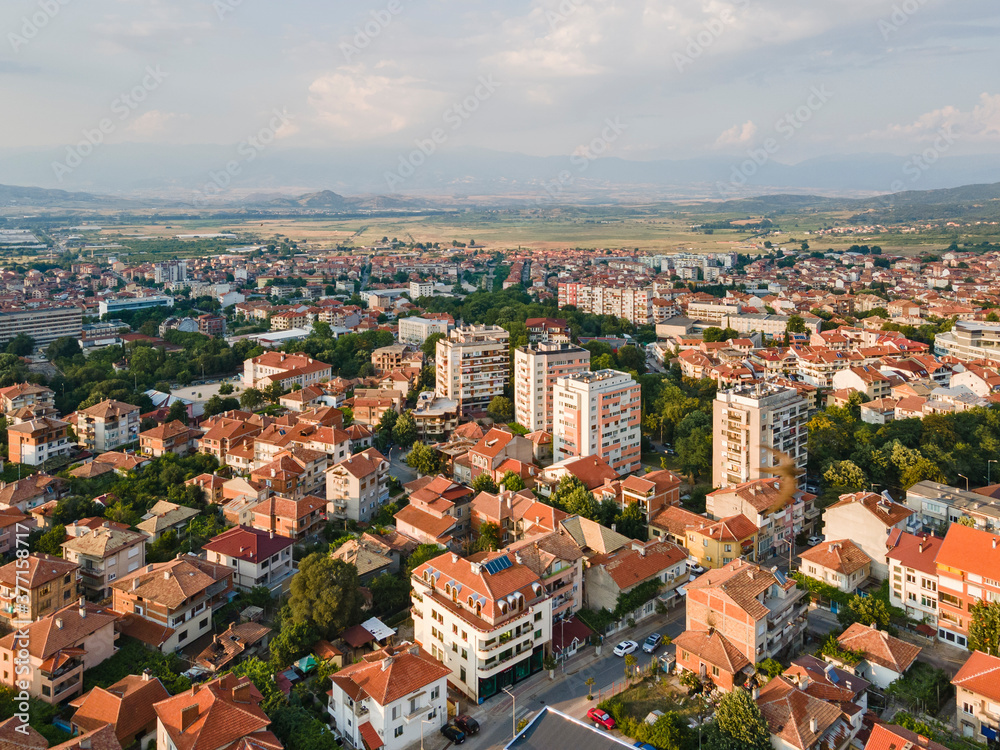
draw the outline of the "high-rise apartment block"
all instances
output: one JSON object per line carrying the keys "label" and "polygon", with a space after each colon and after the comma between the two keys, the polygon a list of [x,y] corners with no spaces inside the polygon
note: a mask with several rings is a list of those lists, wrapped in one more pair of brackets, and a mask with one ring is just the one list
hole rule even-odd
{"label": "high-rise apartment block", "polygon": [[580,283],[559,284],[558,291],[558,302],[560,308],[571,305],[584,312],[595,314],[612,315],[618,318],[623,318],[636,325],[647,325],[651,323],[653,291],[649,289],[589,285]]}
{"label": "high-rise apartment block", "polygon": [[626,373],[608,369],[557,378],[553,396],[553,439],[554,461],[576,456],[599,456],[622,476],[640,468],[640,431],[641,409],[640,386]]}
{"label": "high-rise apartment block", "polygon": [[522,346],[514,351],[514,400],[516,421],[531,432],[542,430],[551,432],[553,420],[553,393],[558,378],[589,371],[591,354],[589,350],[566,343],[541,343],[534,347]]}
{"label": "high-rise apartment block", "polygon": [[503,395],[510,374],[509,333],[501,327],[480,325],[453,329],[448,338],[438,341],[436,352],[436,391],[439,397],[458,401],[461,416],[466,417],[483,414],[494,397]]}
{"label": "high-rise apartment block", "polygon": [[766,471],[766,467],[776,466],[781,460],[777,452],[787,454],[800,469],[806,467],[808,403],[795,389],[770,383],[757,383],[719,392],[714,403],[713,417],[713,482],[716,487],[725,487],[774,476]]}

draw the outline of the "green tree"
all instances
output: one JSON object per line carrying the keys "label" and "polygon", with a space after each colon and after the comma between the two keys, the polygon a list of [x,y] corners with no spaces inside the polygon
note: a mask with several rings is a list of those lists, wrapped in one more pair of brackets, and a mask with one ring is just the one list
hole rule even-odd
{"label": "green tree", "polygon": [[634,371],[643,375],[646,371],[646,360],[645,351],[637,346],[628,345],[619,348],[616,354],[619,367],[624,370],[629,371]]}
{"label": "green tree", "polygon": [[187,406],[183,401],[177,400],[172,403],[169,408],[166,417],[166,422],[179,421],[186,425],[188,424],[189,415],[188,414]]}
{"label": "green tree", "polygon": [[269,401],[274,404],[278,404],[279,399],[287,392],[280,382],[276,381],[271,383],[263,389],[262,393],[266,398]]}
{"label": "green tree", "polygon": [[513,404],[509,398],[502,396],[496,396],[491,401],[487,410],[488,415],[497,423],[507,423],[513,420],[514,412]]}
{"label": "green tree", "polygon": [[563,509],[568,513],[592,520],[597,520],[600,512],[600,506],[593,494],[581,484],[564,496],[563,503]]}
{"label": "green tree", "polygon": [[772,750],[770,730],[757,704],[749,692],[741,688],[736,688],[723,696],[716,709],[715,732],[709,732],[708,747],[714,750],[727,750],[738,747],[742,750]]}
{"label": "green tree", "polygon": [[851,460],[833,461],[823,475],[824,482],[828,485],[836,487],[841,494],[863,490],[869,486],[868,478],[863,470]]}
{"label": "green tree", "polygon": [[867,626],[874,624],[878,629],[887,631],[891,634],[896,632],[891,623],[891,612],[883,599],[877,596],[862,597],[855,594],[850,600],[847,607],[841,608],[837,615],[839,623],[845,628],[855,623],[860,623]]}
{"label": "green tree", "polygon": [[35,341],[32,337],[20,332],[7,344],[6,352],[21,357],[25,357],[32,354],[34,350]]}
{"label": "green tree", "polygon": [[647,536],[647,529],[643,512],[641,508],[637,502],[632,502],[619,514],[615,518],[616,527],[618,532],[626,536],[634,539],[645,540]]}
{"label": "green tree", "polygon": [[415,441],[417,437],[418,431],[416,422],[412,412],[408,410],[398,417],[395,424],[392,429],[392,437],[395,444],[405,448],[410,447]]}
{"label": "green tree", "polygon": [[231,395],[234,391],[234,385],[230,383],[224,383],[219,386],[218,393],[220,395]]}
{"label": "green tree", "polygon": [[807,328],[804,320],[801,316],[793,314],[789,318],[786,324],[786,332],[791,333],[807,333]]}
{"label": "green tree", "polygon": [[686,437],[682,438],[676,442],[676,449],[680,464],[681,471],[691,477],[696,484],[701,477],[711,473],[713,452],[712,443],[712,431],[710,427],[697,427]]}
{"label": "green tree", "polygon": [[445,334],[437,332],[430,335],[423,343],[420,348],[427,360],[433,362],[436,356],[436,350],[438,341],[447,338]]}
{"label": "green tree", "polygon": [[988,602],[981,600],[971,605],[971,620],[969,626],[969,649],[979,651],[996,656],[1000,654],[1000,601]]}
{"label": "green tree", "polygon": [[415,442],[409,452],[406,458],[406,464],[422,475],[430,475],[437,474],[441,469],[441,462],[440,455],[437,450],[421,442]]}
{"label": "green tree", "polygon": [[502,543],[502,533],[499,525],[494,522],[484,522],[479,526],[478,548],[483,551],[487,551],[498,550]]}
{"label": "green tree", "polygon": [[299,658],[309,653],[319,638],[315,625],[311,622],[302,622],[298,623],[285,623],[270,641],[270,660],[273,667],[279,669],[287,666]]}
{"label": "green tree", "polygon": [[441,555],[449,551],[442,546],[435,544],[421,544],[411,553],[407,560],[406,566],[407,576],[409,577],[415,569],[424,563]]}
{"label": "green tree", "polygon": [[54,362],[58,359],[71,358],[82,352],[77,339],[70,337],[61,337],[52,342],[46,350],[46,355],[49,360]]}
{"label": "green tree", "polygon": [[258,389],[254,388],[247,388],[241,395],[239,401],[242,408],[249,411],[253,411],[261,407],[265,402],[264,394]]}
{"label": "green tree", "polygon": [[369,585],[373,600],[375,612],[377,616],[393,615],[407,608],[410,603],[410,586],[408,580],[396,575],[388,573],[383,573],[371,581]]}
{"label": "green tree", "polygon": [[37,539],[34,546],[34,552],[47,554],[62,557],[62,544],[66,538],[66,527],[61,524],[57,524],[47,531],[41,534]]}
{"label": "green tree", "polygon": [[491,494],[495,494],[498,492],[498,488],[494,480],[489,474],[484,472],[476,476],[473,480],[471,484],[472,489],[477,493],[486,492]]}
{"label": "green tree", "polygon": [[522,478],[517,474],[511,470],[507,470],[500,481],[501,486],[508,491],[517,492],[525,489],[525,484]]}
{"label": "green tree", "polygon": [[344,561],[333,559],[317,551],[300,561],[298,573],[291,580],[289,604],[292,623],[312,623],[322,638],[333,637],[357,622],[360,614],[361,602],[357,569]]}

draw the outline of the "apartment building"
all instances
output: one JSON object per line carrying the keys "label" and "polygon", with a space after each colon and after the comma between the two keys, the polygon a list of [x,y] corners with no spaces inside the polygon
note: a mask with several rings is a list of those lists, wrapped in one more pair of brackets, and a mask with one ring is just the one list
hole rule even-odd
{"label": "apartment building", "polygon": [[858,392],[866,396],[868,400],[876,400],[889,397],[891,393],[891,387],[892,381],[875,366],[867,365],[862,365],[838,371],[832,376],[832,387],[836,390],[846,389],[851,391]]}
{"label": "apartment building", "polygon": [[392,371],[401,368],[403,365],[405,356],[411,349],[405,344],[401,343],[378,348],[373,351],[371,357],[371,362],[377,375]]}
{"label": "apartment building", "polygon": [[640,386],[626,373],[608,369],[557,378],[553,398],[553,455],[556,462],[573,457],[598,456],[621,476],[638,470],[640,466],[640,431],[641,409]]}
{"label": "apartment building", "polygon": [[485,414],[490,402],[494,397],[503,395],[510,375],[509,333],[498,326],[469,326],[451,330],[448,338],[437,341],[435,366],[436,370],[436,392],[438,396],[459,402],[460,414],[465,418]]}
{"label": "apartment building", "polygon": [[649,325],[652,321],[652,306],[653,292],[649,289],[644,289],[594,285],[582,283],[567,283],[558,285],[558,303],[560,308],[572,305],[583,312],[599,315],[612,315],[617,318],[623,318],[636,325]]}
{"label": "apartment building", "polygon": [[668,539],[687,549],[688,556],[706,569],[721,568],[739,557],[751,562],[756,561],[758,528],[747,516],[740,514],[714,521],[676,506],[671,506],[659,512],[649,524],[649,534],[654,539]]}
{"label": "apartment building", "polygon": [[7,432],[9,448],[8,452],[9,460],[15,463],[37,466],[43,464],[48,460],[69,455],[75,446],[68,436],[69,423],[52,417],[42,417],[7,426]]}
{"label": "apartment building", "polygon": [[109,399],[84,409],[80,409],[66,418],[72,424],[76,432],[79,445],[92,452],[101,452],[112,451],[122,446],[138,441],[140,422],[140,407],[118,401]]}
{"label": "apartment building", "polygon": [[0,620],[5,620],[9,626],[16,620],[35,621],[73,603],[78,600],[79,565],[47,554],[37,553],[9,563],[0,568]]}
{"label": "apartment building", "polygon": [[42,347],[62,337],[80,338],[82,331],[83,308],[70,304],[64,306],[48,305],[33,306],[29,305],[7,306],[0,308],[0,346],[6,347],[12,339],[22,333],[33,338],[36,347]]}
{"label": "apartment building", "polygon": [[706,511],[712,519],[723,519],[742,514],[758,529],[756,543],[756,560],[763,560],[780,553],[787,553],[789,546],[798,534],[811,531],[820,512],[815,508],[815,496],[797,489],[787,492],[781,484],[789,480],[775,478],[755,480],[709,493],[706,498]]}
{"label": "apartment building", "polygon": [[566,319],[548,318],[529,318],[524,322],[528,332],[528,344],[536,344],[542,342],[560,344],[569,344],[571,340],[571,332]]}
{"label": "apartment building", "polygon": [[268,532],[272,531],[279,535],[300,541],[322,530],[326,523],[326,500],[310,494],[297,500],[274,495],[253,507],[252,527]]}
{"label": "apartment building", "polygon": [[9,418],[16,412],[25,408],[33,410],[36,414],[40,412],[55,411],[54,402],[54,392],[47,387],[26,382],[0,388],[0,413]]}
{"label": "apartment building", "polygon": [[801,469],[805,468],[807,457],[807,435],[808,405],[806,399],[794,388],[764,382],[740,387],[717,393],[713,409],[713,484],[718,487],[732,486],[771,476],[767,469],[780,463],[780,454],[785,454]]}
{"label": "apartment building", "polygon": [[112,583],[113,609],[123,616],[122,628],[124,632],[165,653],[171,653],[188,646],[202,636],[212,631],[212,612],[227,603],[233,588],[234,571],[231,567],[207,561],[187,553],[165,563],[151,564]]}
{"label": "apartment building", "polygon": [[557,527],[555,531],[537,533],[507,546],[502,551],[514,556],[515,560],[525,565],[543,581],[546,594],[551,597],[552,616],[554,625],[569,619],[583,607],[584,573],[584,558],[583,553],[572,537],[563,529]]}
{"label": "apartment building", "polygon": [[447,677],[452,673],[418,646],[404,642],[365,655],[360,661],[344,667],[331,676],[332,684],[327,708],[334,731],[356,748],[379,748],[385,750],[399,750],[422,741],[423,733],[433,737],[448,720],[447,699]]}
{"label": "apartment building", "polygon": [[429,443],[446,440],[459,426],[459,403],[453,400],[438,397],[434,391],[426,391],[419,394],[416,404],[411,413],[417,427],[418,440]]}
{"label": "apartment building", "polygon": [[956,726],[960,727],[962,736],[981,742],[995,742],[1000,736],[1000,656],[974,651],[960,669],[951,682],[956,687]]}
{"label": "apartment building", "polygon": [[622,510],[633,504],[637,504],[643,515],[645,523],[649,523],[666,507],[680,505],[681,478],[669,470],[656,470],[643,475],[632,475],[620,482],[620,492],[617,497],[617,502]]}
{"label": "apartment building", "polygon": [[484,472],[495,477],[499,467],[507,460],[512,460],[531,464],[533,460],[533,447],[531,441],[523,436],[513,434],[506,428],[493,427],[468,451],[468,458],[472,480]]}
{"label": "apartment building", "polygon": [[914,513],[911,523],[911,531],[921,527],[927,530],[945,530],[952,524],[962,519],[970,519],[977,528],[992,532],[1000,531],[1000,501],[975,491],[970,491],[935,482],[925,480],[912,485],[906,492],[905,503]]}
{"label": "apartment building", "polygon": [[246,591],[258,586],[267,586],[272,593],[287,592],[292,576],[297,572],[292,553],[295,540],[274,533],[246,526],[236,526],[209,540],[203,547],[207,561],[232,569],[232,585]]}
{"label": "apartment building", "polygon": [[534,346],[521,346],[514,351],[514,394],[515,420],[531,432],[540,431],[551,432],[553,423],[553,396],[557,378],[589,372],[591,355],[588,350],[566,343],[539,343]]}
{"label": "apartment building", "polygon": [[850,539],[872,559],[871,575],[879,581],[886,580],[888,573],[886,561],[887,541],[892,530],[908,531],[908,521],[913,512],[905,506],[894,502],[889,496],[867,492],[842,495],[838,501],[823,511],[823,534],[827,540]]}
{"label": "apartment building", "polygon": [[888,539],[887,563],[889,568],[890,584],[890,603],[904,610],[908,616],[936,628],[938,617],[938,574],[935,560],[942,543],[942,538],[925,534],[916,535],[903,532],[893,532]]}
{"label": "apartment building", "polygon": [[934,341],[934,353],[940,357],[952,357],[964,362],[983,360],[1000,364],[1000,324],[962,320],[958,320],[950,331],[937,334]]}
{"label": "apartment building", "polygon": [[955,523],[950,526],[935,559],[938,576],[938,639],[966,648],[968,644],[968,629],[971,618],[969,611],[972,604],[979,601],[991,602],[1000,600],[1000,542],[996,536],[988,532]]}
{"label": "apartment building", "polygon": [[[31,696],[53,705],[65,702],[82,692],[84,670],[95,667],[115,653],[115,624],[117,617],[115,613],[81,600],[63,607],[31,624],[0,639],[0,672],[3,684],[20,690],[24,689],[23,683],[28,682],[27,692]],[[17,660],[23,660],[27,650],[27,673],[20,672]]]}
{"label": "apartment building", "polygon": [[552,636],[552,601],[538,575],[506,553],[492,554],[474,562],[449,552],[419,566],[412,573],[412,607],[415,641],[452,672],[450,682],[474,702],[480,702],[542,670],[542,661]]}
{"label": "apartment building", "polygon": [[196,445],[198,440],[202,435],[201,431],[190,428],[178,419],[139,433],[140,451],[144,454],[159,458],[169,452],[179,456],[186,456]]}
{"label": "apartment building", "polygon": [[271,351],[244,361],[243,385],[247,388],[261,388],[275,382],[281,383],[283,388],[290,388],[294,385],[307,386],[316,384],[331,377],[332,368],[328,365],[305,355]]}
{"label": "apartment building", "polygon": [[80,565],[81,587],[87,597],[94,600],[101,600],[112,596],[111,585],[117,579],[137,570],[145,565],[145,548],[148,537],[143,533],[113,526],[105,520],[104,524],[72,538],[62,544],[64,560]]}
{"label": "apartment building", "polygon": [[379,508],[388,498],[388,480],[389,462],[380,452],[372,447],[354,455],[327,470],[326,477],[327,514],[329,519],[353,520],[359,523],[366,523],[377,513]]}
{"label": "apartment building", "polygon": [[440,319],[428,319],[421,317],[408,317],[398,319],[398,339],[400,343],[412,346],[420,346],[428,338],[435,333],[446,335],[453,326],[448,320]]}

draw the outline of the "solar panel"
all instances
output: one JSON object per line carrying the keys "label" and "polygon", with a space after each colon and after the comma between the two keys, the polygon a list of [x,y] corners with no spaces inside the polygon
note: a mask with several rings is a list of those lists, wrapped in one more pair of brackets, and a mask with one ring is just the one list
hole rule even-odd
{"label": "solar panel", "polygon": [[484,566],[486,570],[489,574],[494,575],[513,566],[508,556],[504,555],[493,559],[485,563]]}

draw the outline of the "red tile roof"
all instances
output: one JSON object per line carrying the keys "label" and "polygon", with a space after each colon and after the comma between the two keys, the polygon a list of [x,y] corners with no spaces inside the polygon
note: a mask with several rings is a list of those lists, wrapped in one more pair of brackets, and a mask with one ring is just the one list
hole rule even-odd
{"label": "red tile roof", "polygon": [[265,560],[294,544],[294,540],[280,535],[246,526],[238,526],[215,537],[205,544],[203,549],[216,552],[234,558],[256,564]]}
{"label": "red tile roof", "polygon": [[625,591],[658,575],[663,571],[687,558],[688,554],[686,550],[673,542],[660,541],[642,544],[641,549],[636,549],[632,546],[622,548],[608,555],[596,556],[589,561],[590,567],[603,566],[607,573],[621,590]]}
{"label": "red tile roof", "polygon": [[930,535],[915,535],[903,532],[898,535],[894,535],[893,545],[887,554],[887,558],[896,562],[903,566],[931,575],[937,575],[937,568],[935,560],[943,542],[942,538]]}
{"label": "red tile roof", "polygon": [[236,742],[242,738],[265,730],[271,721],[259,706],[262,696],[248,678],[228,674],[216,680],[195,686],[189,690],[157,703],[153,707],[171,740],[178,750],[216,750]]}
{"label": "red tile roof", "polygon": [[129,675],[105,689],[97,687],[71,702],[77,709],[71,721],[85,731],[96,729],[109,723],[114,727],[115,734],[124,747],[128,747],[140,732],[155,730],[156,716],[152,704],[171,697],[158,678],[152,677],[146,679],[139,675]]}
{"label": "red tile roof", "polygon": [[865,750],[947,750],[946,746],[921,736],[914,732],[896,725],[876,724],[872,729]]}
{"label": "red tile roof", "polygon": [[868,511],[873,517],[886,526],[895,526],[912,515],[913,511],[904,505],[890,501],[881,495],[869,492],[859,492],[840,496],[839,501],[828,507],[831,509],[844,507],[856,504]]}
{"label": "red tile roof", "polygon": [[974,651],[952,680],[952,684],[987,698],[992,701],[1000,703],[1000,657],[989,655],[979,651]]}
{"label": "red tile roof", "polygon": [[841,648],[863,652],[865,660],[900,674],[905,673],[913,663],[921,651],[920,647],[891,636],[873,626],[855,622],[837,638]]}
{"label": "red tile roof", "polygon": [[871,564],[871,558],[850,539],[845,540],[825,541],[818,545],[801,553],[802,560],[813,563],[822,567],[845,575],[849,575]]}
{"label": "red tile roof", "polygon": [[[806,750],[813,747],[827,731],[831,729],[841,715],[841,710],[838,706],[815,698],[800,690],[786,678],[780,676],[773,679],[762,688],[756,701],[772,734],[799,750]],[[813,732],[812,723],[815,719],[817,729]]]}
{"label": "red tile roof", "polygon": [[339,686],[349,682],[381,706],[386,706],[451,674],[450,670],[414,644],[404,643],[394,647],[387,647],[364,656],[361,662],[345,666],[336,673],[334,682]]}
{"label": "red tile roof", "polygon": [[752,665],[743,653],[730,641],[716,630],[706,631],[685,630],[673,640],[673,644],[679,649],[690,652],[702,660],[734,676],[745,668]]}
{"label": "red tile roof", "polygon": [[995,579],[1000,568],[1000,536],[983,530],[965,526],[954,522],[949,527],[944,540],[940,547],[936,559],[937,564]]}

